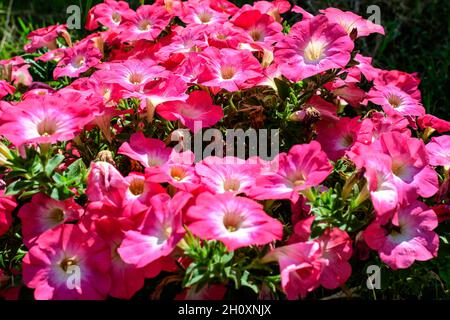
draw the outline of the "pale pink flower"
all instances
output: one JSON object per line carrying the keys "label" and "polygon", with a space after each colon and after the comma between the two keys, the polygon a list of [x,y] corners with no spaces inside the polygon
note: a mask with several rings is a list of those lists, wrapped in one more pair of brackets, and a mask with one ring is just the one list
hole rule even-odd
{"label": "pale pink flower", "polygon": [[63,201],[59,201],[51,198],[43,194],[38,194],[32,197],[31,202],[30,202],[21,207],[18,214],[22,222],[22,231],[24,243],[27,247],[31,247],[39,235],[48,230],[52,229],[61,224],[68,222],[73,222],[77,220],[82,216],[84,209],[75,202],[73,198]]}
{"label": "pale pink flower", "polygon": [[178,120],[192,131],[195,133],[202,128],[209,127],[214,125],[223,118],[223,111],[221,106],[214,105],[211,97],[206,91],[197,90],[190,93],[186,102],[182,101],[171,101],[161,104],[156,108],[156,112],[165,119],[171,121]]}
{"label": "pale pink flower", "polygon": [[[109,274],[110,264],[109,249],[105,242],[94,234],[85,232],[80,226],[71,224],[63,224],[53,229],[47,231],[40,236],[23,259],[23,281],[29,287],[35,289],[34,296],[37,300],[91,300],[106,299],[110,287],[110,279]],[[79,282],[75,280],[74,273],[80,277]]]}
{"label": "pale pink flower", "polygon": [[145,137],[142,132],[137,132],[131,136],[129,144],[128,142],[123,143],[119,149],[118,153],[125,155],[134,160],[138,161],[146,168],[148,167],[159,166],[167,162],[170,156],[172,149],[166,146],[163,141],[157,139],[149,138]]}
{"label": "pale pink flower", "polygon": [[384,29],[381,25],[378,25],[357,15],[352,12],[348,11],[342,11],[336,8],[327,8],[327,9],[319,11],[323,14],[328,18],[330,22],[337,23],[350,35],[355,28],[357,32],[357,37],[367,36],[373,33],[385,34]]}
{"label": "pale pink flower", "polygon": [[208,192],[204,192],[197,197],[195,205],[189,208],[187,215],[189,221],[188,228],[193,234],[207,240],[218,240],[224,243],[228,250],[232,251],[242,247],[253,245],[263,245],[271,242],[275,240],[280,240],[282,236],[283,226],[279,221],[267,215],[264,211],[262,205],[248,198],[234,196],[232,193],[216,194],[214,195]]}
{"label": "pale pink flower", "polygon": [[424,204],[416,200],[408,206],[399,209],[396,213],[390,225],[383,226],[377,221],[373,222],[364,232],[364,238],[369,247],[379,252],[381,260],[387,264],[393,269],[403,269],[411,266],[415,260],[422,261],[429,260],[437,256],[439,244],[439,237],[433,230],[438,226],[438,220],[436,214]]}
{"label": "pale pink flower", "polygon": [[149,40],[151,41],[156,40],[161,33],[167,26],[171,20],[171,16],[164,7],[155,4],[153,5],[143,5],[138,8],[135,13],[126,15],[124,21],[118,26],[117,30],[120,32],[119,37],[122,42],[129,42],[137,40]]}
{"label": "pale pink flower", "polygon": [[96,66],[100,61],[102,54],[99,49],[92,45],[92,42],[85,43],[87,44],[77,45],[71,48],[66,48],[64,51],[64,55],[62,59],[58,63],[53,73],[55,79],[65,76],[72,77],[77,77],[81,74],[87,71],[91,68]]}
{"label": "pale pink flower", "polygon": [[426,149],[428,153],[430,159],[429,163],[434,166],[439,166],[450,167],[450,136],[446,135],[445,136],[433,137],[430,142],[426,145]]}
{"label": "pale pink flower", "polygon": [[214,193],[223,193],[230,192],[236,195],[244,193],[244,194],[248,194],[251,188],[255,187],[256,180],[260,173],[260,166],[245,160],[233,157],[227,157],[221,158],[214,156],[210,156],[197,163],[195,166],[195,172],[200,176],[202,184],[209,190]]}
{"label": "pale pink flower", "polygon": [[281,41],[277,43],[275,53],[275,60],[280,66],[283,75],[290,80],[295,82],[334,68],[343,68],[350,60],[350,54],[353,49],[354,45],[347,33],[338,24],[330,23],[325,16],[318,16],[311,19],[299,22],[292,26],[289,35],[284,37]]}
{"label": "pale pink flower", "polygon": [[256,199],[290,199],[295,202],[298,199],[300,191],[316,186],[323,182],[331,172],[333,167],[330,164],[326,154],[322,151],[319,143],[313,140],[310,144],[294,145],[288,153],[281,153],[272,160],[277,169],[260,176],[257,180],[256,185],[252,190],[250,196]]}
{"label": "pale pink flower", "polygon": [[172,198],[166,194],[155,195],[150,201],[151,205],[141,226],[136,230],[130,230],[125,232],[125,236],[123,241],[118,249],[119,256],[127,263],[132,264],[139,268],[144,267],[162,257],[167,256],[173,251],[178,243],[183,237],[185,232],[182,226],[182,210],[192,195],[188,193],[179,192]]}
{"label": "pale pink flower", "polygon": [[0,133],[17,146],[27,143],[55,143],[58,141],[66,141],[70,140],[80,133],[84,126],[93,120],[88,108],[79,108],[80,104],[86,103],[86,100],[80,95],[72,95],[69,97],[65,97],[54,95],[44,95],[31,97],[19,103],[14,107],[15,113],[2,113],[1,120]]}
{"label": "pale pink flower", "polygon": [[259,62],[248,50],[220,49],[209,47],[202,52],[202,56],[207,59],[206,69],[200,76],[198,82],[203,85],[207,86],[216,87],[230,91],[236,91],[254,86],[259,80],[260,82],[262,70]]}

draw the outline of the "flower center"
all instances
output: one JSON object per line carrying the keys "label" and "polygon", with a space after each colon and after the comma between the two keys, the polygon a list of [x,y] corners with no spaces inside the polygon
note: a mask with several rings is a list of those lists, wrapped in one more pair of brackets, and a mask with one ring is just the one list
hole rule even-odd
{"label": "flower center", "polygon": [[236,73],[236,69],[232,66],[223,66],[221,69],[221,75],[222,79],[227,80],[229,80],[233,78]]}
{"label": "flower center", "polygon": [[234,192],[238,191],[240,188],[240,182],[238,179],[234,178],[229,178],[224,181],[224,189],[227,193],[227,191]]}
{"label": "flower center", "polygon": [[77,265],[77,260],[74,258],[65,258],[60,264],[60,266],[66,273],[70,267],[71,266]]}
{"label": "flower center", "polygon": [[39,135],[45,137],[53,135],[57,130],[57,126],[56,122],[52,119],[44,118],[37,126],[37,130]]}
{"label": "flower center", "polygon": [[226,212],[223,218],[223,223],[225,227],[229,232],[233,232],[237,231],[240,227],[242,223],[242,219],[240,214],[235,212]]}
{"label": "flower center", "polygon": [[305,184],[306,180],[306,178],[302,172],[296,172],[290,180],[295,186],[299,186]]}
{"label": "flower center", "polygon": [[54,221],[56,222],[60,222],[64,221],[64,211],[60,208],[53,208],[49,213],[49,218]]}
{"label": "flower center", "polygon": [[80,55],[78,56],[76,56],[73,61],[73,66],[77,68],[81,68],[85,63],[86,60],[84,56]]}
{"label": "flower center", "polygon": [[264,31],[259,28],[254,28],[249,31],[249,34],[253,40],[258,42],[259,41],[263,41],[264,39]]}
{"label": "flower center", "polygon": [[399,107],[402,103],[402,98],[398,96],[393,94],[389,94],[388,99],[387,99],[390,105],[394,108],[395,108]]}
{"label": "flower center", "polygon": [[316,63],[319,62],[324,56],[324,52],[326,47],[325,43],[315,40],[311,40],[308,44],[304,50],[304,56],[308,62]]}
{"label": "flower center", "polygon": [[121,16],[118,12],[114,12],[112,15],[112,21],[117,24],[119,24],[121,21]]}
{"label": "flower center", "polygon": [[199,20],[203,23],[208,23],[210,22],[213,15],[209,12],[204,11],[202,12],[197,15]]}
{"label": "flower center", "polygon": [[186,176],[186,172],[184,168],[180,167],[172,167],[170,171],[170,175],[174,180],[179,181],[183,180]]}
{"label": "flower center", "polygon": [[225,40],[229,37],[228,36],[224,34],[220,34],[220,33],[216,35],[216,38],[220,40]]}
{"label": "flower center", "polygon": [[138,25],[138,29],[141,31],[150,31],[152,28],[152,23],[148,20],[143,20],[141,21],[140,21]]}
{"label": "flower center", "polygon": [[130,184],[129,189],[132,194],[136,196],[140,195],[144,193],[145,181],[142,179],[133,179]]}
{"label": "flower center", "polygon": [[353,145],[354,141],[354,139],[352,135],[348,134],[342,137],[342,146],[345,147],[349,147]]}
{"label": "flower center", "polygon": [[143,75],[139,73],[131,73],[128,78],[129,82],[133,84],[134,85],[138,85],[142,83],[143,79]]}

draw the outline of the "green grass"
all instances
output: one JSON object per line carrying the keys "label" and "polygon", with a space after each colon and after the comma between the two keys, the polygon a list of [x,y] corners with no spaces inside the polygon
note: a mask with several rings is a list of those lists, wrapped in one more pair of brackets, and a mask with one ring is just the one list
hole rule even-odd
{"label": "green grass", "polygon": [[[449,74],[450,48],[449,44],[450,34],[450,2],[446,0],[351,0],[347,1],[329,0],[304,0],[300,1],[291,1],[302,5],[307,10],[316,14],[321,9],[332,6],[345,10],[350,10],[367,18],[366,7],[373,4],[379,5],[381,9],[381,22],[386,30],[386,37],[371,36],[358,42],[364,54],[374,56],[374,64],[378,67],[386,69],[394,69],[410,72],[418,72],[422,81],[420,87],[427,112],[437,115],[450,121]],[[33,29],[58,22],[64,23],[67,17],[66,10],[69,5],[74,4],[80,5],[85,15],[88,8],[102,1],[98,0],[54,0],[50,1],[34,0],[0,0],[0,60],[22,53],[22,47],[26,40],[26,34]],[[142,0],[130,0],[131,5],[136,7]],[[239,0],[234,2],[240,4],[253,2]],[[288,17],[290,21],[294,22],[295,16]]]}

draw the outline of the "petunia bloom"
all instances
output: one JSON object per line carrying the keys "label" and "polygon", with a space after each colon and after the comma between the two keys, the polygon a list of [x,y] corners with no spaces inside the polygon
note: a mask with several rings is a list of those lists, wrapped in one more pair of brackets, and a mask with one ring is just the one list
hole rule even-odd
{"label": "petunia bloom", "polygon": [[263,206],[252,200],[247,198],[235,196],[231,193],[219,194],[214,195],[208,192],[199,195],[196,200],[196,204],[188,209],[187,216],[189,221],[188,228],[193,234],[207,240],[218,240],[224,243],[228,250],[232,251],[242,247],[253,245],[263,245],[275,240],[280,240],[282,236],[283,225],[277,220],[267,215],[263,210]]}
{"label": "petunia bloom", "polygon": [[88,108],[79,108],[79,103],[88,103],[79,95],[73,95],[70,102],[69,98],[53,95],[45,95],[43,96],[36,96],[25,100],[15,105],[15,113],[2,113],[1,120],[0,133],[17,146],[27,143],[54,143],[58,141],[68,141],[75,137],[93,118]]}
{"label": "petunia bloom", "polygon": [[119,256],[127,263],[132,264],[139,268],[144,267],[157,260],[170,254],[175,248],[178,243],[183,237],[185,232],[182,226],[182,209],[193,195],[183,192],[179,192],[172,198],[167,194],[159,194],[154,196],[150,201],[151,206],[138,230],[130,230],[125,232],[125,236],[123,241],[118,249]]}
{"label": "petunia bloom", "polygon": [[262,71],[259,61],[247,50],[238,50],[226,48],[224,49],[218,49],[213,47],[209,47],[203,51],[201,55],[207,59],[206,69],[199,77],[198,82],[203,85],[225,89],[231,92],[236,91],[254,86],[261,78]]}
{"label": "petunia bloom", "polygon": [[105,299],[110,287],[110,278],[108,273],[110,265],[109,249],[103,240],[94,234],[90,234],[84,231],[80,226],[71,224],[63,224],[51,230],[44,232],[37,240],[23,259],[23,281],[29,287],[35,289],[34,294],[36,300],[94,300]]}
{"label": "petunia bloom", "polygon": [[171,101],[160,104],[156,109],[156,112],[165,119],[171,121],[178,120],[192,131],[195,133],[202,128],[212,126],[223,118],[222,106],[214,105],[212,99],[208,93],[204,91],[197,90],[190,93],[186,102],[182,101]]}
{"label": "petunia bloom", "polygon": [[30,247],[39,235],[46,231],[66,222],[73,222],[80,218],[84,211],[82,207],[75,202],[73,198],[63,201],[59,201],[42,194],[36,194],[30,202],[21,207],[18,214],[22,222],[22,231],[24,242],[27,247]]}
{"label": "petunia bloom", "polygon": [[430,160],[430,164],[435,166],[439,166],[450,167],[450,136],[446,135],[446,136],[433,137],[430,142],[426,145],[426,149],[428,153]]}
{"label": "petunia bloom", "polygon": [[168,161],[168,160],[173,149],[165,146],[164,142],[160,140],[151,138],[146,138],[141,131],[131,135],[130,142],[124,142],[117,153],[125,155],[132,159],[140,162],[145,168],[149,167],[158,166],[163,164]]}
{"label": "petunia bloom", "polygon": [[290,199],[294,202],[298,199],[300,191],[316,186],[323,182],[331,172],[333,168],[329,162],[326,154],[322,151],[319,143],[313,140],[311,143],[302,145],[294,145],[288,153],[281,153],[272,160],[272,165],[278,168],[262,175],[257,179],[256,186],[252,190],[250,196],[256,199]]}
{"label": "petunia bloom", "polygon": [[353,49],[354,45],[347,33],[338,24],[332,23],[324,16],[318,16],[316,17],[299,22],[292,26],[289,34],[276,44],[275,56],[275,60],[280,66],[283,75],[290,80],[295,82],[334,68],[343,68],[350,60],[350,54]]}
{"label": "petunia bloom", "polygon": [[375,221],[364,231],[364,238],[369,247],[379,252],[381,260],[394,269],[403,269],[411,266],[415,260],[422,261],[429,260],[437,256],[439,241],[438,235],[433,230],[438,226],[438,220],[436,214],[424,204],[417,200],[409,205],[398,210],[395,215],[390,225],[382,225]]}

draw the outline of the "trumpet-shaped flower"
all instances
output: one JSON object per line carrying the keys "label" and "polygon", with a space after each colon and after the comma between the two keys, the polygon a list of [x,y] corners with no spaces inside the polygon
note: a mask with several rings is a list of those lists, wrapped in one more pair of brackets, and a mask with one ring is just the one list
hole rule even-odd
{"label": "trumpet-shaped flower", "polygon": [[223,112],[221,106],[214,105],[212,99],[208,93],[204,91],[197,90],[190,93],[186,102],[182,101],[171,101],[160,104],[156,109],[156,112],[165,119],[171,121],[178,120],[192,131],[195,133],[202,128],[212,126],[223,118]]}
{"label": "trumpet-shaped flower", "polygon": [[394,269],[403,269],[411,266],[415,260],[424,261],[431,259],[437,255],[439,243],[439,237],[433,230],[438,226],[438,220],[436,214],[424,204],[417,200],[409,205],[398,210],[395,214],[391,224],[383,225],[376,221],[371,224],[364,232],[364,238],[369,247],[379,252],[381,260]]}
{"label": "trumpet-shaped flower", "polygon": [[347,33],[338,24],[330,23],[325,16],[318,16],[311,19],[304,20],[293,25],[288,36],[286,36],[276,45],[275,60],[280,66],[283,75],[290,80],[295,82],[334,68],[343,68],[350,60],[350,54],[353,49],[354,45]]}
{"label": "trumpet-shaped flower", "polygon": [[247,198],[235,196],[231,193],[218,194],[214,195],[208,192],[199,195],[196,200],[196,204],[190,207],[187,213],[189,221],[188,227],[191,232],[203,239],[210,240],[218,240],[224,243],[228,250],[232,251],[239,248],[251,245],[263,245],[275,240],[280,240],[282,236],[282,224],[277,220],[267,215],[263,210],[263,206],[252,200]]}
{"label": "trumpet-shaped flower", "polygon": [[39,235],[48,230],[52,229],[61,224],[75,221],[80,218],[84,211],[82,207],[75,202],[73,198],[63,201],[59,201],[42,194],[36,194],[30,202],[21,207],[18,214],[22,222],[22,231],[24,242],[27,247],[31,247],[31,246]]}
{"label": "trumpet-shaped flower", "polygon": [[62,300],[66,299],[73,300],[92,300],[105,299],[110,288],[110,279],[109,274],[110,264],[109,249],[105,242],[96,235],[85,232],[80,226],[71,224],[64,224],[42,234],[23,259],[23,281],[29,287],[35,289],[34,296],[37,300]]}

